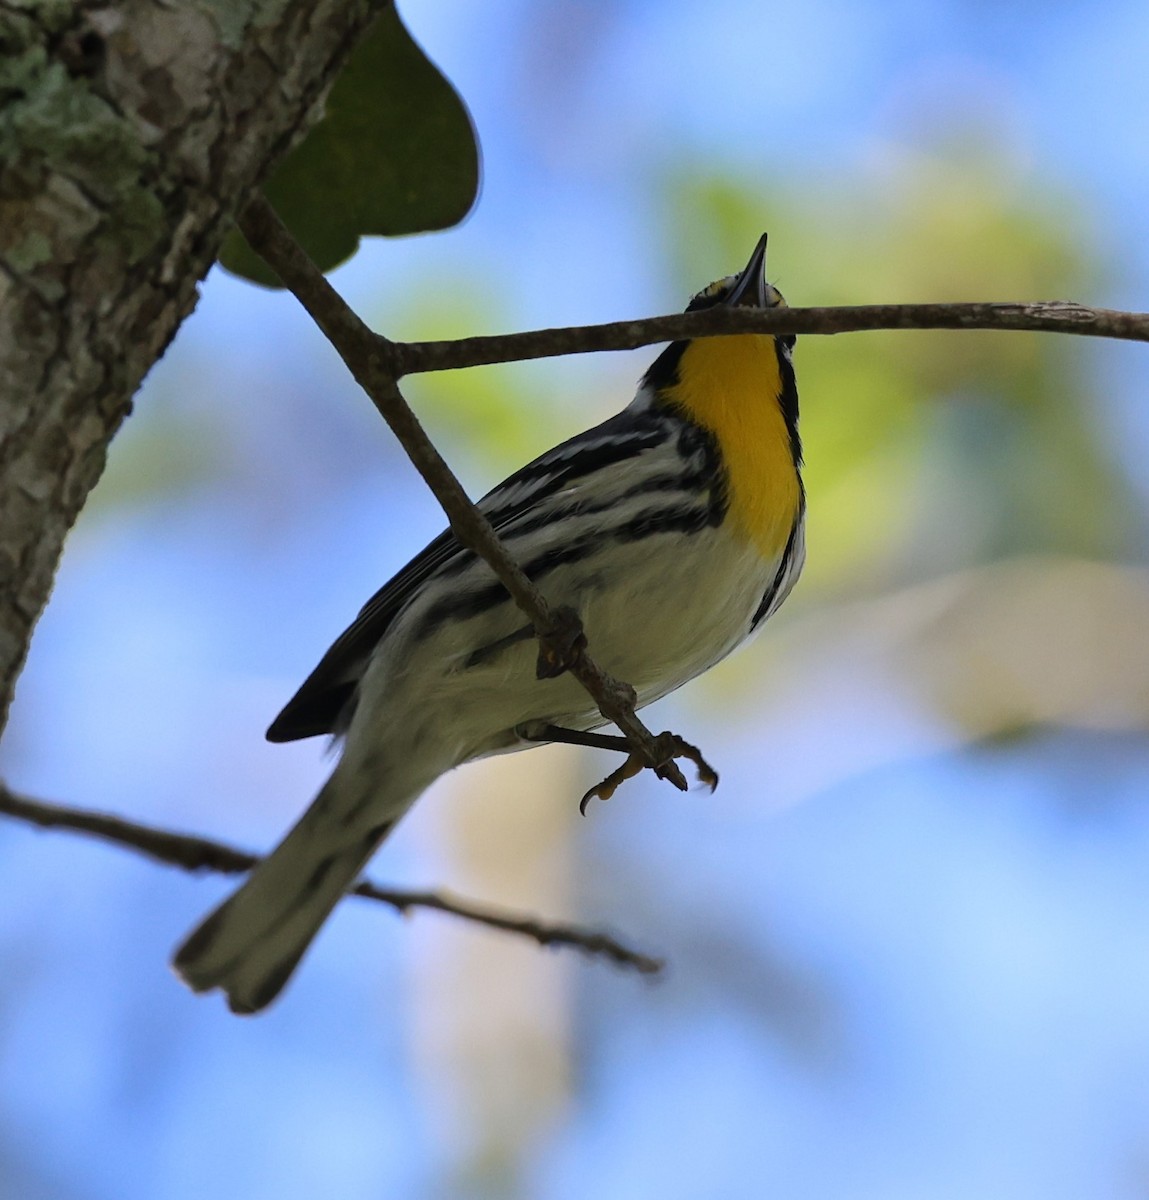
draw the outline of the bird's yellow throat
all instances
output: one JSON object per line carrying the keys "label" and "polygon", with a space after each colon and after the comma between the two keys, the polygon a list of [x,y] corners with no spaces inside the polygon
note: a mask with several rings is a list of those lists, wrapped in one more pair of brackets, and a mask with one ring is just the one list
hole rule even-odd
{"label": "bird's yellow throat", "polygon": [[783,552],[800,505],[800,483],[791,448],[790,434],[780,403],[783,381],[772,335],[741,335],[691,340],[678,363],[678,381],[672,396],[690,418],[716,436],[729,476],[729,518],[735,530],[754,543],[763,554],[772,556]]}

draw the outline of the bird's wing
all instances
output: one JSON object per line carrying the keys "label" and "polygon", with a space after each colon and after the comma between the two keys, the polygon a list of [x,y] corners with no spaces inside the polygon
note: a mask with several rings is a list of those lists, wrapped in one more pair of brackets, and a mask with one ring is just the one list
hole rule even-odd
{"label": "bird's wing", "polygon": [[[430,578],[445,567],[474,558],[449,529],[437,537],[407,564],[365,604],[353,623],[341,634],[267,730],[268,741],[285,742],[339,731],[345,725],[347,712],[369,657],[397,615]],[[548,451],[507,478],[483,498],[478,505],[498,531],[524,526],[524,517],[533,524],[534,513],[544,516],[548,501],[583,477],[604,470],[666,440],[667,428],[663,421],[628,410]]]}
{"label": "bird's wing", "polygon": [[336,732],[341,714],[353,696],[364,666],[371,652],[395,616],[425,580],[444,564],[463,551],[455,536],[448,530],[438,536],[365,603],[354,621],[338,638],[268,728],[266,736],[270,742],[284,742]]}

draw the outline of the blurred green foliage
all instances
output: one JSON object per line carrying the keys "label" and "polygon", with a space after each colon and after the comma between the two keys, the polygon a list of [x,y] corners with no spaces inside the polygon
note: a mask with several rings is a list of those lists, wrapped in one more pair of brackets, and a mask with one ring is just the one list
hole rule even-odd
{"label": "blurred green foliage", "polygon": [[[474,495],[482,494],[501,479],[552,446],[611,415],[625,404],[642,368],[622,366],[614,356],[572,356],[564,360],[552,359],[409,376],[402,388],[431,435],[445,452]],[[491,281],[473,277],[468,281],[455,278],[447,294],[437,281],[427,281],[404,296],[402,311],[380,313],[378,326],[398,337],[444,340],[505,331],[513,325],[509,318],[499,316],[500,294]]]}
{"label": "blurred green foliage", "polygon": [[[445,228],[461,222],[473,204],[478,189],[479,159],[474,131],[464,105],[452,87],[411,38],[393,6],[386,10],[357,48],[330,92],[324,117],[278,167],[263,190],[290,229],[320,268],[327,272],[352,255],[363,235],[399,235]],[[279,280],[235,229],[225,241],[219,260],[229,271],[266,286],[280,287]]]}
{"label": "blurred green foliage", "polygon": [[[805,597],[870,591],[1030,550],[1108,556],[1123,544],[1125,490],[1100,429],[1090,347],[1072,339],[1036,334],[905,331],[801,338],[797,351],[813,548],[801,589]],[[685,276],[707,278],[722,264],[736,263],[763,227],[772,232],[768,271],[794,305],[824,305],[892,302],[1079,298],[1097,295],[1096,258],[1084,217],[1046,180],[1021,177],[1003,156],[962,143],[947,157],[904,154],[855,179],[785,188],[714,174],[673,180],[671,216]]]}
{"label": "blurred green foliage", "polygon": [[[1120,729],[1145,728],[1144,674],[1132,632],[1149,620],[1149,582],[1113,561],[1132,554],[1134,498],[1111,443],[1098,362],[1106,347],[1046,334],[905,331],[801,338],[796,349],[809,503],[808,563],[796,593],[752,654],[734,657],[692,693],[730,716],[754,712],[773,684],[793,695],[796,681],[817,676],[827,662],[850,663],[856,678],[893,672],[921,705],[965,740],[986,741],[1051,725]],[[887,153],[849,179],[791,181],[786,187],[720,170],[669,176],[666,222],[683,280],[702,281],[737,264],[763,228],[771,233],[768,273],[794,305],[1102,298],[1101,250],[1085,214],[1054,181],[1025,174],[990,143],[966,137],[924,153],[908,147]]]}
{"label": "blurred green foliage", "polygon": [[[525,364],[496,364],[488,367],[412,376],[403,381],[403,389],[433,436],[450,442],[453,455],[464,454],[478,471],[500,476],[508,474],[564,434],[558,429],[550,403],[533,403]],[[446,292],[436,281],[429,281],[404,298],[402,313],[383,314],[381,327],[397,331],[404,329],[423,340],[444,340],[472,336],[481,331],[499,332],[509,325],[497,315],[501,301],[497,289],[490,280],[454,280]]]}

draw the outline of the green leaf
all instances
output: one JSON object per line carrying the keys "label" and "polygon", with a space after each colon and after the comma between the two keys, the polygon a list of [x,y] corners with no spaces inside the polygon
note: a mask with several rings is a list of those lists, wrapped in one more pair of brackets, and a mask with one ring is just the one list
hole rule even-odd
{"label": "green leaf", "polygon": [[[324,117],[280,165],[265,186],[265,194],[306,251],[324,272],[352,256],[362,235],[400,235],[450,227],[465,218],[477,193],[479,157],[474,131],[467,110],[453,88],[411,38],[393,5],[378,18],[332,87]],[[229,271],[265,286],[280,287],[280,281],[235,229],[226,237],[219,260]]]}

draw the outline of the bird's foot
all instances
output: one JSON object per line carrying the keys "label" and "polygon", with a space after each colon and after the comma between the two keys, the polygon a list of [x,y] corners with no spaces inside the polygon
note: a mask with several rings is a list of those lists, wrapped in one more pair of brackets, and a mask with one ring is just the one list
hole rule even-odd
{"label": "bird's foot", "polygon": [[659,778],[670,780],[680,791],[687,791],[688,785],[675,760],[682,757],[693,763],[699,780],[714,791],[718,782],[718,774],[705,759],[698,748],[672,732],[664,731],[654,739],[655,762],[651,764],[643,754],[631,751],[622,765],[585,793],[580,802],[580,813],[584,816],[591,799],[609,800],[622,783],[638,774],[647,767],[651,767]]}

